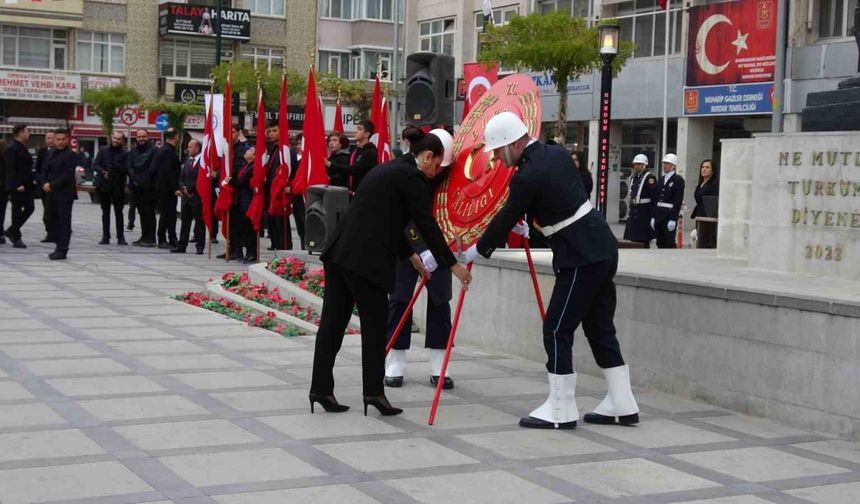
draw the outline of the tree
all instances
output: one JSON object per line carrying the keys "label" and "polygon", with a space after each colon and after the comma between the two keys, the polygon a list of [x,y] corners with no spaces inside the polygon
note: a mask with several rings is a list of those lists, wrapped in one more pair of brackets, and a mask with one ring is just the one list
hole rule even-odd
{"label": "tree", "polygon": [[109,136],[113,133],[113,122],[117,114],[117,109],[140,102],[140,95],[136,90],[127,86],[116,86],[100,89],[90,89],[86,90],[83,96],[83,102],[92,106],[95,113],[100,119],[104,133]]}
{"label": "tree", "polygon": [[[543,15],[536,13],[526,16],[514,16],[509,23],[503,26],[490,25],[487,30],[485,42],[481,48],[478,60],[484,63],[496,61],[505,66],[550,73],[559,94],[559,112],[557,120],[556,135],[566,138],[568,82],[603,66],[598,50],[599,30],[597,26],[588,27],[584,18],[571,16],[567,13],[560,11]],[[633,43],[622,42],[617,56],[613,62],[613,71],[617,74],[633,51]]]}
{"label": "tree", "polygon": [[157,111],[168,116],[168,125],[177,131],[179,140],[178,147],[181,149],[184,137],[184,125],[185,121],[189,115],[204,114],[204,109],[201,105],[194,103],[170,102],[159,101],[157,102],[148,102],[143,104],[144,108],[150,111]]}

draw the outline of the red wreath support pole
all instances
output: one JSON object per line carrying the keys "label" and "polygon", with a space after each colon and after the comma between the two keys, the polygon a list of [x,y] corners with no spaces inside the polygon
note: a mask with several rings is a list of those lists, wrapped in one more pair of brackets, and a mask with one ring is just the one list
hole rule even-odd
{"label": "red wreath support pole", "polygon": [[385,353],[386,357],[396,342],[404,326],[406,321],[412,312],[413,307],[426,284],[428,277],[422,275],[419,283],[405,311],[386,346]]}
{"label": "red wreath support pole", "polygon": [[529,240],[525,238],[524,243],[524,247],[531,276],[533,284],[537,302],[542,320],[545,320],[545,310],[542,297],[537,278],[535,265],[532,258]]}
{"label": "red wreath support pole", "polygon": [[[452,350],[466,292],[466,289],[461,288],[455,313],[452,323],[452,328],[448,340],[445,354],[443,360],[439,378],[437,384],[434,398],[428,420],[428,425],[433,426],[442,391],[448,365]],[[467,264],[467,270],[471,272],[472,267],[472,263]]]}

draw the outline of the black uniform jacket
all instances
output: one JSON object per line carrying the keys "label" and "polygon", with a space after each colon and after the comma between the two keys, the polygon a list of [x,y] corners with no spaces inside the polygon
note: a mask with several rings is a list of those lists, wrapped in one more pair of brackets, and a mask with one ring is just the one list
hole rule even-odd
{"label": "black uniform jacket", "polygon": [[[363,146],[357,149],[350,156],[345,163],[340,160],[337,163],[333,160],[327,171],[330,175],[339,175],[353,178],[352,183],[352,190],[356,192],[359,185],[368,172],[377,165],[378,159],[378,155],[376,146],[369,142]],[[352,163],[349,163],[349,159],[352,159]]]}
{"label": "black uniform jacket", "polygon": [[157,171],[157,177],[156,190],[160,196],[173,196],[179,188],[179,182],[181,171],[181,163],[177,153],[175,147],[166,142],[162,147],[158,148],[153,157],[152,163]]}
{"label": "black uniform jacket", "polygon": [[339,171],[336,167],[349,166],[350,153],[348,149],[341,149],[332,154],[329,158],[331,165],[327,169],[327,173],[329,177],[329,184],[335,186],[349,188],[349,176]]}
{"label": "black uniform jacket", "polygon": [[[658,178],[657,189],[657,203],[654,209],[655,224],[664,224],[669,221],[677,221],[680,213],[684,197],[685,185],[684,179],[675,173],[666,181],[664,174]],[[667,206],[671,204],[671,208]]]}
{"label": "black uniform jacket", "polygon": [[6,190],[10,192],[16,192],[19,187],[24,186],[26,194],[32,193],[36,185],[37,178],[34,169],[33,159],[25,145],[14,139],[5,152],[6,172],[6,179],[0,182],[5,185]]}
{"label": "black uniform jacket", "polygon": [[190,157],[183,163],[180,175],[179,185],[182,190],[189,195],[189,198],[193,201],[199,201],[199,196],[197,192],[197,179],[200,167],[201,156]]}
{"label": "black uniform jacket", "polygon": [[149,140],[143,147],[135,144],[129,152],[129,162],[128,175],[132,185],[147,189],[153,189],[156,181],[156,171],[152,162],[153,157],[156,150],[152,143]]}
{"label": "black uniform jacket", "polygon": [[124,192],[125,188],[128,171],[128,151],[123,147],[104,146],[100,149],[93,163],[95,174],[95,184],[102,192]]}
{"label": "black uniform jacket", "polygon": [[[541,226],[554,225],[574,215],[581,205],[588,200],[580,173],[574,169],[572,160],[563,147],[534,142],[525,149],[517,167],[517,171],[511,180],[508,200],[492,221],[477,244],[478,253],[488,258],[496,248],[505,244],[510,230],[527,212]],[[574,223],[551,235],[548,240],[553,253],[553,266],[555,270],[578,267],[602,261],[617,256],[617,241],[602,215],[597,210],[593,210]]]}
{"label": "black uniform jacket", "polygon": [[649,222],[653,216],[657,200],[657,179],[653,174],[643,171],[630,177],[629,185],[630,189],[630,205],[624,233],[624,240],[643,242],[650,241],[656,235]]}
{"label": "black uniform jacket", "polygon": [[235,194],[235,202],[239,210],[243,216],[247,212],[254,194],[251,185],[251,179],[253,175],[253,163],[246,163],[230,178],[230,185],[236,189]]}
{"label": "black uniform jacket", "polygon": [[412,255],[413,251],[404,234],[408,222],[412,220],[425,239],[440,268],[453,266],[456,261],[432,215],[432,200],[424,174],[418,170],[415,157],[407,155],[374,168],[365,178],[350,205],[349,209],[326,246],[321,257],[323,261],[336,264],[364,278],[390,293],[394,291],[395,277],[395,264],[398,258],[406,258]]}
{"label": "black uniform jacket", "polygon": [[61,150],[54,149],[46,165],[44,174],[45,180],[49,183],[52,190],[52,197],[54,201],[60,203],[74,201],[77,197],[75,172],[79,157],[68,148]]}
{"label": "black uniform jacket", "polygon": [[695,219],[697,217],[717,217],[715,216],[709,216],[705,215],[705,209],[703,201],[704,196],[719,196],[719,185],[717,180],[713,176],[703,185],[697,185],[694,193],[694,197],[696,202],[696,206],[691,214],[691,218]]}

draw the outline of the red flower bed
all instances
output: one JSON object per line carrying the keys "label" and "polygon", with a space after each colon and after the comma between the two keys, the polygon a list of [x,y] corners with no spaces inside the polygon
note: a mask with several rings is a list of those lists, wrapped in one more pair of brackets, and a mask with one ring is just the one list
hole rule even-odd
{"label": "red flower bed", "polygon": [[290,324],[280,322],[275,316],[274,312],[268,312],[264,314],[249,310],[236,303],[220,297],[213,297],[201,292],[187,292],[174,297],[174,299],[224,315],[233,319],[243,321],[254,327],[260,327],[277,333],[283,336],[297,336],[305,333],[300,329]]}
{"label": "red flower bed", "polygon": [[267,265],[267,269],[284,279],[296,284],[301,288],[318,296],[323,297],[325,288],[324,271],[321,267],[308,270],[305,262],[293,257],[275,258]]}
{"label": "red flower bed", "polygon": [[306,321],[319,326],[319,316],[312,307],[299,303],[295,297],[283,298],[277,288],[271,290],[264,284],[251,284],[247,273],[230,273],[223,274],[222,285],[228,292],[234,293],[250,300]]}

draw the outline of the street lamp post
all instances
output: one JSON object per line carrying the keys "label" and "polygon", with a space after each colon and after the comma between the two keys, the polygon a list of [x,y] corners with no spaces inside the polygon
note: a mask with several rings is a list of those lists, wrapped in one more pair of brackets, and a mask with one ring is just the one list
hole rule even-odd
{"label": "street lamp post", "polygon": [[597,178],[598,182],[597,205],[598,210],[606,217],[607,209],[608,175],[609,170],[608,161],[610,134],[610,128],[612,88],[612,62],[618,53],[620,26],[613,24],[604,24],[599,27],[599,51],[603,61],[600,98],[599,143],[598,142],[599,157]]}

